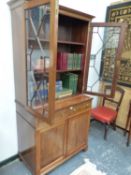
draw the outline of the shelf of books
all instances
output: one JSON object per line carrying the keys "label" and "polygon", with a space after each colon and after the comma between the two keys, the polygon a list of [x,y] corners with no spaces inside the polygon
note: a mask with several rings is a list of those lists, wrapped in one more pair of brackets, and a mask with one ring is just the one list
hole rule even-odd
{"label": "shelf of books", "polygon": [[[83,58],[82,54],[59,52],[57,55],[57,74],[58,74],[56,82],[56,99],[62,98],[68,96],[73,95],[77,93],[78,80],[82,67],[83,64],[82,63]],[[44,66],[45,68],[44,64],[46,63],[45,59],[40,58],[42,59],[37,60],[37,64],[35,66],[32,77],[34,77],[34,80],[31,86],[32,88],[32,90],[30,91],[30,95],[35,101],[39,101],[36,99],[41,96],[41,100],[47,101],[48,97],[48,69],[47,65],[45,70]]]}
{"label": "shelf of books", "polygon": [[76,94],[81,93],[82,89],[83,73],[84,64],[85,60],[83,52],[85,48],[86,42],[85,32],[87,25],[87,23],[81,20],[75,19],[71,17],[65,16],[61,14],[59,14],[59,20],[58,37],[57,62],[56,69],[57,67],[57,77],[56,82],[57,80],[56,87],[56,98],[61,98]]}
{"label": "shelf of books", "polygon": [[[59,14],[59,20],[57,48],[56,73],[56,87],[56,91],[55,98],[58,99],[74,95],[80,92],[81,93],[82,86],[84,58],[84,51],[86,43],[86,36],[85,32],[87,29],[87,23],[81,20],[76,19]],[[27,13],[26,17],[27,21],[27,36],[27,44],[28,48],[27,51],[28,83],[28,101],[29,105],[34,106],[48,104],[49,75],[50,63],[50,35],[49,31],[50,27],[50,19],[49,6],[46,6],[46,8],[41,8],[31,9],[31,13]]]}

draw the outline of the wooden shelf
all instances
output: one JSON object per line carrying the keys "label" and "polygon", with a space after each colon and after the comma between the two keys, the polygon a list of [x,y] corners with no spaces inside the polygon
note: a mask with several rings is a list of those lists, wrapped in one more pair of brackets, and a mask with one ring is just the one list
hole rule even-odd
{"label": "wooden shelf", "polygon": [[[69,70],[56,70],[57,73],[68,72],[74,72],[83,71],[80,69],[71,69]],[[34,73],[37,74],[43,74],[44,72],[42,69],[38,69],[40,70],[34,70]],[[48,71],[44,71],[46,72],[44,73],[48,73]]]}
{"label": "wooden shelf", "polygon": [[[32,37],[30,37],[29,36],[28,41],[37,41],[36,38]],[[49,40],[47,39],[40,39],[41,42],[49,42]]]}
{"label": "wooden shelf", "polygon": [[[78,42],[71,41],[61,40],[56,41],[58,42],[58,44],[72,45],[84,46],[85,44],[86,43]],[[37,40],[33,37],[29,37],[28,40],[31,41],[35,41]],[[40,39],[41,42],[45,42],[45,43],[50,41],[46,39]]]}
{"label": "wooden shelf", "polygon": [[33,73],[38,74],[43,74],[43,73],[47,74],[49,72],[47,71],[43,71],[43,69],[38,69],[33,71],[35,72]]}
{"label": "wooden shelf", "polygon": [[81,71],[81,69],[73,69],[71,70],[57,70],[58,74],[60,72],[74,72]]}
{"label": "wooden shelf", "polygon": [[60,40],[58,40],[58,44],[63,44],[76,45],[84,46],[85,44],[86,43],[79,42],[67,41],[62,40],[64,41]]}

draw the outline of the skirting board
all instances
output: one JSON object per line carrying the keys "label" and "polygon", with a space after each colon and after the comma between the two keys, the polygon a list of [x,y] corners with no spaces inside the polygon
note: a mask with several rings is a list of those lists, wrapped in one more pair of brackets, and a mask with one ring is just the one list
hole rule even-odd
{"label": "skirting board", "polygon": [[19,155],[17,155],[19,154],[15,155],[5,160],[0,162],[0,168],[8,164],[17,159],[19,159]]}

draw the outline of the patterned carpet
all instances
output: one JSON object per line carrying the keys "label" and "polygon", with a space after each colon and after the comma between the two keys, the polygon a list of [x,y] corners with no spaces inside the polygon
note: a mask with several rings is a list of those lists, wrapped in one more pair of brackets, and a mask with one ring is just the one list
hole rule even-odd
{"label": "patterned carpet", "polygon": [[95,164],[91,163],[89,159],[85,159],[85,163],[79,167],[74,171],[72,171],[74,172],[69,175],[105,175],[107,174],[103,172],[99,170],[98,170]]}
{"label": "patterned carpet", "polygon": [[[131,144],[128,148],[126,145],[126,137],[123,136],[123,132],[118,129],[115,131],[111,130],[113,129],[109,129],[108,137],[108,141],[104,141],[103,137],[104,131],[104,127],[100,124],[95,122],[93,123],[92,123],[89,135],[89,148],[87,152],[81,152],[62,165],[58,167],[53,171],[48,174],[49,175],[68,175],[70,174],[76,169],[83,164],[85,159],[89,159],[92,163],[96,165],[97,169],[104,172],[108,175],[131,175]],[[31,174],[23,164],[23,163],[17,160],[10,164],[0,169],[0,175],[31,175]]]}

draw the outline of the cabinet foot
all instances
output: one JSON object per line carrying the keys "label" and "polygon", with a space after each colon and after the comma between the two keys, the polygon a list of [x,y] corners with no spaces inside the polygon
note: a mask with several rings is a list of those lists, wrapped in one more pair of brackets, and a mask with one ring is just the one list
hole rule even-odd
{"label": "cabinet foot", "polygon": [[19,158],[19,161],[22,162],[22,160],[23,159]]}
{"label": "cabinet foot", "polygon": [[88,149],[88,147],[86,147],[81,151],[86,152]]}
{"label": "cabinet foot", "polygon": [[19,160],[21,163],[22,159],[21,156],[19,154]]}

